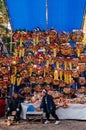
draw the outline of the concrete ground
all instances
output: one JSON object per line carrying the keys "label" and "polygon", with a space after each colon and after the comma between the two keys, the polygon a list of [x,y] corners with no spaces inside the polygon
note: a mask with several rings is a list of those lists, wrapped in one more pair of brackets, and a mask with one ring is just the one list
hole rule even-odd
{"label": "concrete ground", "polygon": [[59,125],[55,125],[53,120],[52,122],[51,120],[51,123],[49,124],[43,124],[39,122],[28,123],[30,122],[23,120],[21,120],[19,124],[15,123],[13,125],[9,126],[6,125],[8,124],[4,121],[6,120],[1,118],[0,121],[0,130],[86,130],[86,121],[82,121],[72,120],[62,120],[60,124]]}

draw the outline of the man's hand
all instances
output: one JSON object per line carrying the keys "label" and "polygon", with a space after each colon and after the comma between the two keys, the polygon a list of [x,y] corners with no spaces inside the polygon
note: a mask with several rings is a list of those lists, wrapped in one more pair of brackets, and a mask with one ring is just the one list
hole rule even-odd
{"label": "man's hand", "polygon": [[10,109],[8,106],[7,110],[9,111]]}
{"label": "man's hand", "polygon": [[17,108],[16,111],[19,111],[19,108]]}
{"label": "man's hand", "polygon": [[49,109],[52,110],[52,108]]}

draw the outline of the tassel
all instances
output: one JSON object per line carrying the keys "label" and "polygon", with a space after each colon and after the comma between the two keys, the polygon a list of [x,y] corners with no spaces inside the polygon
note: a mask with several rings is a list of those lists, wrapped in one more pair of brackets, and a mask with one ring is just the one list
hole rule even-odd
{"label": "tassel", "polygon": [[70,70],[72,70],[72,65],[70,61],[69,64]]}
{"label": "tassel", "polygon": [[20,59],[22,55],[22,51],[20,50],[19,50],[19,55]]}
{"label": "tassel", "polygon": [[36,39],[34,38],[33,38],[33,43],[34,47],[36,43]]}
{"label": "tassel", "polygon": [[15,85],[16,81],[16,77],[14,75],[13,80],[13,85]]}
{"label": "tassel", "polygon": [[39,39],[37,35],[36,40],[36,44],[38,44]]}
{"label": "tassel", "polygon": [[17,78],[17,86],[19,86],[21,82],[21,78]]}
{"label": "tassel", "polygon": [[77,51],[77,55],[79,58],[80,54],[80,49],[78,49]]}
{"label": "tassel", "polygon": [[32,76],[32,68],[30,68],[29,72],[30,70],[30,76]]}
{"label": "tassel", "polygon": [[59,68],[59,64],[60,63],[56,62],[56,68]]}
{"label": "tassel", "polygon": [[54,57],[56,57],[56,48],[53,49]]}
{"label": "tassel", "polygon": [[47,60],[46,62],[46,66],[48,69],[49,65],[49,60]]}
{"label": "tassel", "polygon": [[21,56],[24,57],[24,47],[21,52]]}
{"label": "tassel", "polygon": [[23,45],[22,43],[23,41],[23,37],[21,37],[20,40],[20,47],[24,46]]}
{"label": "tassel", "polygon": [[72,77],[70,73],[69,76],[69,81],[71,84]]}
{"label": "tassel", "polygon": [[14,73],[16,76],[17,70],[16,65],[14,68]]}
{"label": "tassel", "polygon": [[58,71],[56,69],[54,72],[54,80],[58,80]]}
{"label": "tassel", "polygon": [[46,75],[46,70],[44,68],[44,78]]}
{"label": "tassel", "polygon": [[47,39],[47,43],[50,44],[50,39],[48,35]]}
{"label": "tassel", "polygon": [[60,71],[60,80],[62,80],[62,71]]}
{"label": "tassel", "polygon": [[64,62],[64,68],[66,71],[67,67],[67,62]]}
{"label": "tassel", "polygon": [[18,52],[16,48],[15,50],[15,56],[17,57],[18,56]]}
{"label": "tassel", "polygon": [[13,84],[13,77],[15,76],[11,75],[11,84]]}

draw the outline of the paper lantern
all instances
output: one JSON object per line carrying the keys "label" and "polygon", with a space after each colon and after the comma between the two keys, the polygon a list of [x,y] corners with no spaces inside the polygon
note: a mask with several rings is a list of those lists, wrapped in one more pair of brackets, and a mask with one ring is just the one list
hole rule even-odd
{"label": "paper lantern", "polygon": [[71,34],[71,39],[75,42],[81,42],[83,40],[84,36],[84,34],[82,30],[73,30],[73,32]]}
{"label": "paper lantern", "polygon": [[60,43],[68,43],[70,40],[70,34],[66,32],[63,32],[58,35],[58,36]]}
{"label": "paper lantern", "polygon": [[86,82],[85,77],[79,77],[79,84],[81,85],[85,85]]}

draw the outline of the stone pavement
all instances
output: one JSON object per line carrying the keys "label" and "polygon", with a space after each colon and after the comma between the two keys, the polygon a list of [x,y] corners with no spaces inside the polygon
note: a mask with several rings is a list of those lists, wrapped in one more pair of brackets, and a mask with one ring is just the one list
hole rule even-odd
{"label": "stone pavement", "polygon": [[59,125],[55,125],[53,120],[50,124],[42,124],[39,122],[35,122],[31,123],[27,122],[29,121],[21,120],[19,124],[14,123],[13,125],[9,126],[8,127],[4,119],[0,119],[0,130],[86,130],[86,121],[82,121],[70,120],[62,120],[60,124]]}

